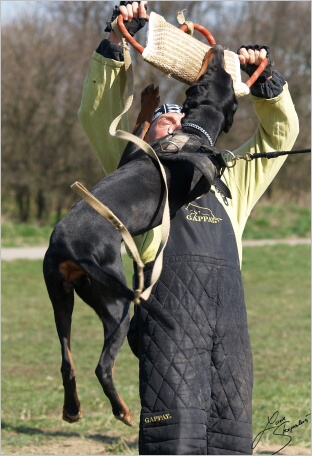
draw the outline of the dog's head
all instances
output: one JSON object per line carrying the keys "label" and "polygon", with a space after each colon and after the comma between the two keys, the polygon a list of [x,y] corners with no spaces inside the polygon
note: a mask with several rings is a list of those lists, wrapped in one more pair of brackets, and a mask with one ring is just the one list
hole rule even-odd
{"label": "dog's head", "polygon": [[213,54],[208,66],[208,71],[212,82],[213,90],[218,100],[220,100],[220,105],[225,116],[225,124],[223,129],[224,133],[229,131],[233,123],[234,115],[238,107],[237,99],[234,90],[232,77],[225,71],[224,50],[221,45],[214,45],[212,48]]}
{"label": "dog's head", "polygon": [[232,77],[224,70],[224,51],[222,46],[218,45],[214,45],[209,51],[206,58],[206,69],[196,82],[186,91],[187,98],[183,106],[183,113],[191,109],[199,109],[201,106],[210,108],[210,112],[214,113],[215,119],[221,123],[221,131],[228,132],[233,124],[234,115],[238,107],[237,99],[234,90]]}

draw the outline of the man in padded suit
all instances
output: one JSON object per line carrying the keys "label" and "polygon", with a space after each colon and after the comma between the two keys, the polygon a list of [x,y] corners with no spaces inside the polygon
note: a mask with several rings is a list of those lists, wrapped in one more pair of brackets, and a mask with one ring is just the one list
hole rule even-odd
{"label": "man in padded suit", "polygon": [[[285,156],[273,159],[259,159],[248,162],[240,160],[234,168],[225,170],[222,179],[231,191],[232,199],[227,198],[214,187],[204,196],[181,208],[172,221],[170,235],[165,251],[163,270],[149,300],[136,309],[128,339],[132,350],[139,357],[141,410],[139,444],[139,454],[252,454],[252,405],[253,367],[241,273],[242,249],[241,237],[248,217],[253,207],[272,181],[285,161]],[[85,79],[79,116],[93,149],[99,158],[107,174],[116,169],[126,143],[108,135],[110,123],[122,110],[124,103],[125,76],[122,46],[112,30],[107,39],[103,40],[93,54],[90,69]],[[239,154],[285,150],[291,150],[299,131],[298,120],[287,84],[279,73],[268,66],[251,88],[251,98],[260,123],[251,139],[233,153]],[[181,128],[182,115],[180,106],[167,104],[157,110],[146,139],[151,142]],[[136,239],[148,278],[159,244],[161,231],[158,227]],[[118,9],[132,35],[144,25],[146,15],[145,2],[122,2]],[[243,46],[238,51],[242,70],[250,75],[267,54],[267,47]],[[128,130],[127,119],[125,115],[118,126],[122,129]]]}

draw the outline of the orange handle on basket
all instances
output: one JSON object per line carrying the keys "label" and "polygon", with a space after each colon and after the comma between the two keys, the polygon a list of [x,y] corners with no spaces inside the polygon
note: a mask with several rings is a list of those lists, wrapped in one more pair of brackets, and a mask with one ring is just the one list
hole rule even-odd
{"label": "orange handle on basket", "polygon": [[[144,49],[144,47],[139,44],[130,34],[127,30],[124,24],[122,15],[120,13],[117,17],[117,22],[119,29],[123,36],[129,44],[141,54],[143,53]],[[147,14],[146,19],[149,20],[149,16]]]}
{"label": "orange handle on basket", "polygon": [[[196,30],[204,35],[211,46],[217,43],[211,33],[207,29],[200,25],[194,23],[193,25],[195,30]],[[186,24],[183,24],[179,29],[185,32],[186,32],[188,28]]]}
{"label": "orange handle on basket", "polygon": [[250,78],[247,80],[245,84],[250,88],[253,85],[264,70],[268,64],[269,62],[268,58],[265,58],[257,68]]}
{"label": "orange handle on basket", "polygon": [[[129,44],[141,54],[143,53],[144,49],[144,47],[139,44],[129,33],[125,27],[122,15],[117,16],[117,23],[120,30],[123,36]],[[216,43],[211,33],[206,29],[202,26],[198,24],[194,24],[194,29],[198,31],[204,35],[207,39],[210,45],[216,44]],[[183,31],[187,31],[187,25],[182,25],[180,29]],[[146,18],[148,22],[149,16],[147,14]]]}
{"label": "orange handle on basket", "polygon": [[[125,27],[122,15],[120,14],[117,18],[117,23],[120,30],[123,36],[130,45],[138,52],[142,54],[145,48],[137,42],[129,33]],[[269,63],[268,58],[265,58],[261,64],[258,67],[251,77],[247,80],[245,84],[250,88],[255,82]],[[194,24],[194,29],[203,34],[206,38],[210,45],[216,44],[216,42],[209,30],[198,24]],[[186,24],[183,24],[179,29],[185,32],[188,28]],[[147,21],[149,20],[148,14],[146,17]]]}

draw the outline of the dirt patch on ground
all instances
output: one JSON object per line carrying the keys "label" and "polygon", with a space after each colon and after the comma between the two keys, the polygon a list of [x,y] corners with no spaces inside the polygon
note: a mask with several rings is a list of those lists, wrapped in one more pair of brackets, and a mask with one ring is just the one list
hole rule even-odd
{"label": "dirt patch on ground", "polygon": [[127,455],[134,455],[138,454],[138,442],[136,438],[132,441],[120,438],[120,436],[112,437],[96,434],[94,435],[88,435],[84,437],[78,436],[66,436],[66,438],[58,437],[47,441],[43,444],[29,445],[17,448],[9,445],[2,446],[1,450],[1,455],[8,455],[12,454],[25,455],[30,455],[34,454],[42,456],[47,455],[106,455],[110,454]]}
{"label": "dirt patch on ground", "polygon": [[[48,443],[41,447],[39,446],[21,448],[17,451],[9,448],[2,449],[1,455],[12,454],[27,455],[31,454],[48,455],[97,455],[116,454],[133,455],[138,454],[137,446],[137,442],[128,442],[121,440],[119,444],[119,452],[116,447],[116,452],[112,452],[112,446],[116,445],[116,441],[113,437],[111,440],[106,438],[101,441],[94,441],[87,439],[82,439],[79,437],[72,437],[59,441],[55,441]],[[297,446],[287,446],[277,454],[284,455],[298,455],[296,456],[312,454],[311,453],[310,449],[304,448]],[[267,446],[259,444],[253,454],[275,454],[278,452],[281,447],[277,445],[273,445]]]}
{"label": "dirt patch on ground", "polygon": [[299,456],[304,455],[310,455],[311,453],[310,449],[304,448],[297,446],[288,446],[284,448],[279,452],[278,451],[280,450],[281,446],[277,445],[267,445],[267,446],[259,444],[256,449],[255,449],[253,454],[276,454],[276,453],[280,455],[295,455]]}

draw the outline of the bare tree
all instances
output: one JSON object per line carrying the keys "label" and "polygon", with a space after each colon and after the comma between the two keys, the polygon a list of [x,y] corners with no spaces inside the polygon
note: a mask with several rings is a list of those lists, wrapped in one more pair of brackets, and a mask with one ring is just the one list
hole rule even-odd
{"label": "bare tree", "polygon": [[[79,1],[40,2],[40,11],[34,15],[27,14],[2,27],[2,180],[3,211],[10,210],[13,202],[20,220],[24,221],[32,217],[46,221],[52,211],[59,219],[75,198],[68,186],[78,178],[90,187],[104,175],[101,166],[91,149],[77,117],[83,82],[91,60],[91,55],[101,40],[108,35],[104,32],[106,21],[110,18],[115,2]],[[310,2],[269,2],[232,2],[228,1],[160,2],[150,1],[147,12],[154,11],[163,16],[170,23],[179,27],[176,17],[179,10],[184,10],[186,19],[202,25],[211,31],[216,41],[234,52],[243,44],[265,44],[270,47],[275,68],[283,74],[288,83],[300,120],[300,133],[295,145],[297,149],[310,147],[310,67],[311,39]],[[150,83],[160,86],[161,102],[183,102],[187,86],[164,74],[143,60],[141,55],[131,49],[135,79],[134,102],[129,114],[130,125],[134,125],[138,110],[141,90]],[[289,158],[264,198],[284,196],[295,201],[308,201],[310,193],[310,155]],[[246,141],[256,129],[257,121],[249,96],[239,99],[239,108],[231,131],[219,139],[218,146],[233,150]],[[135,36],[143,46],[146,40],[146,27]],[[194,38],[206,40],[195,31]]]}
{"label": "bare tree", "polygon": [[[41,218],[49,213],[50,207],[59,213],[66,204],[64,196],[71,182],[79,176],[89,182],[92,171],[98,180],[100,174],[97,160],[92,155],[85,157],[82,149],[89,150],[86,139],[78,123],[77,115],[83,79],[80,69],[79,51],[73,38],[74,33],[64,32],[62,24],[56,21],[26,16],[17,24],[4,28],[2,35],[2,149],[3,191],[13,190],[18,205],[20,221],[27,221],[31,214],[31,203],[37,205],[37,217]],[[91,169],[87,170],[85,164],[89,162]]]}

